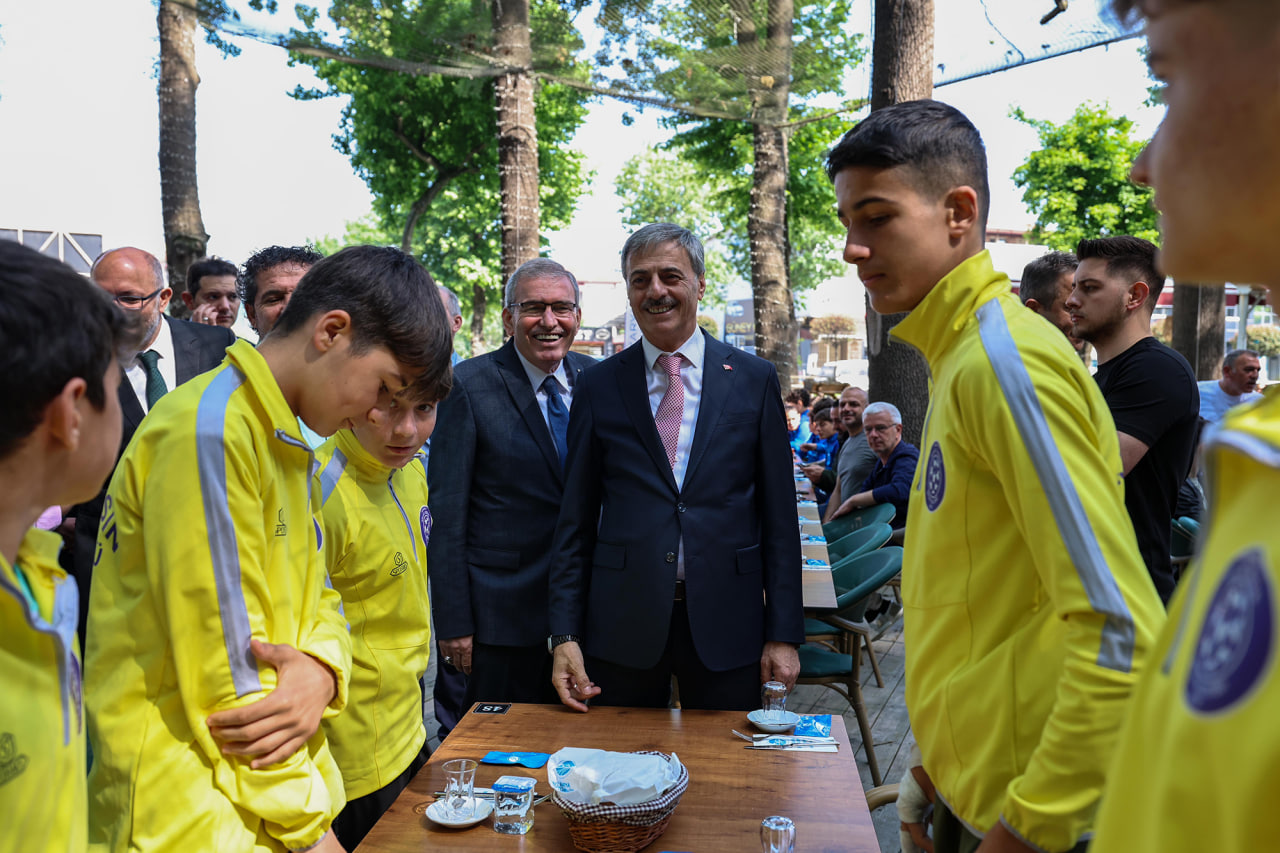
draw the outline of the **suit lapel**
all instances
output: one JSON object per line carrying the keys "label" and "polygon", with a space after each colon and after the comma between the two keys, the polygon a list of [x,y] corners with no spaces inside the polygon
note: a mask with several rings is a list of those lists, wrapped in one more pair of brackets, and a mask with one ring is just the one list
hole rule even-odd
{"label": "suit lapel", "polygon": [[516,408],[524,420],[548,464],[558,479],[562,478],[563,474],[555,444],[523,365],[515,351],[513,340],[509,340],[498,352],[495,358],[499,371]]}
{"label": "suit lapel", "polygon": [[659,434],[649,400],[643,346],[640,341],[617,355],[618,363],[620,393],[626,410],[655,465],[673,491],[678,494],[679,490]]}
{"label": "suit lapel", "polygon": [[118,397],[122,412],[122,447],[127,444],[132,435],[141,423],[145,415],[142,405],[139,401],[128,376],[122,376],[118,389]]}
{"label": "suit lapel", "polygon": [[736,372],[733,368],[734,349],[704,334],[705,346],[700,405],[684,481],[689,483],[719,421],[722,410],[731,393]]}
{"label": "suit lapel", "polygon": [[191,333],[184,321],[177,321],[165,316],[165,321],[169,324],[174,351],[176,384],[180,386],[196,376],[199,372],[198,367],[199,356],[197,339]]}

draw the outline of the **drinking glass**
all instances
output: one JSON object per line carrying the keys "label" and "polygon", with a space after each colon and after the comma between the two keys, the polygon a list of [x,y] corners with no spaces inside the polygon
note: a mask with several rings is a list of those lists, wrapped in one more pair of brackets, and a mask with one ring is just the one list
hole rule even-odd
{"label": "drinking glass", "polygon": [[476,761],[471,759],[457,759],[444,762],[443,767],[445,775],[445,809],[451,819],[458,820],[473,817],[475,802],[473,794],[475,773],[478,765]]}
{"label": "drinking glass", "polygon": [[771,816],[764,819],[761,824],[760,835],[762,853],[794,853],[795,837],[795,823],[790,819],[783,816]]}
{"label": "drinking glass", "polygon": [[764,684],[761,689],[761,707],[766,720],[781,719],[785,708],[787,689],[783,682],[771,681]]}

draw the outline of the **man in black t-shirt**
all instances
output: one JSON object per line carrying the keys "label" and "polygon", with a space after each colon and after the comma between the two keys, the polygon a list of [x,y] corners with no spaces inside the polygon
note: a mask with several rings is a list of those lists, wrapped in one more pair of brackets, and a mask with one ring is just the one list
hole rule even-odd
{"label": "man in black t-shirt", "polygon": [[1135,529],[1140,551],[1162,600],[1167,604],[1176,583],[1170,566],[1171,526],[1178,490],[1190,469],[1197,431],[1199,394],[1194,375],[1185,358],[1152,337],[1150,320],[1165,278],[1155,265],[1156,246],[1146,240],[1125,236],[1081,240],[1077,249],[1079,264],[1067,303],[1076,336],[1095,345],[1100,363],[1095,377],[1116,423],[1125,480],[1126,505]]}

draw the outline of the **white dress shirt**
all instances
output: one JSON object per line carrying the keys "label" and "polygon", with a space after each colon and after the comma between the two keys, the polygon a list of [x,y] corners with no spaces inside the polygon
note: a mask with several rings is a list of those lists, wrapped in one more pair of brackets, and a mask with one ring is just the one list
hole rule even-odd
{"label": "white dress shirt", "polygon": [[700,329],[696,329],[693,335],[673,353],[665,353],[642,337],[642,345],[645,359],[647,387],[651,411],[655,418],[662,399],[666,392],[669,380],[665,370],[656,364],[658,357],[664,354],[682,354],[688,363],[681,368],[680,375],[683,386],[683,411],[677,443],[676,458],[673,474],[678,487],[682,487],[688,464],[690,451],[699,411],[705,355],[705,340]]}
{"label": "white dress shirt", "polygon": [[[548,375],[553,376],[560,392],[566,411],[570,410],[572,394],[572,390],[567,378],[565,366],[565,358],[561,360],[554,373],[549,374],[534,365],[521,354],[517,347],[515,351],[523,367],[530,382],[540,409],[543,420],[547,425],[550,433],[547,405],[547,395],[541,386]],[[554,434],[552,436],[554,444]]]}
{"label": "white dress shirt", "polygon": [[[682,488],[689,461],[689,457],[699,411],[705,356],[705,339],[700,329],[696,327],[693,335],[673,353],[665,353],[642,336],[642,346],[645,359],[647,388],[651,412],[655,418],[662,399],[669,385],[667,372],[656,364],[658,357],[664,354],[680,354],[689,362],[683,365],[680,374],[683,390],[683,409],[676,450],[676,462],[672,472],[678,487]],[[682,536],[678,547],[677,578],[682,580],[686,577]]]}
{"label": "white dress shirt", "polygon": [[[159,355],[157,366],[169,392],[177,386],[174,347],[171,329],[168,321],[161,316],[159,332],[156,339],[147,350],[154,351]],[[149,412],[146,394],[146,371],[141,360],[135,356],[125,370],[125,375],[137,398],[144,412]]]}

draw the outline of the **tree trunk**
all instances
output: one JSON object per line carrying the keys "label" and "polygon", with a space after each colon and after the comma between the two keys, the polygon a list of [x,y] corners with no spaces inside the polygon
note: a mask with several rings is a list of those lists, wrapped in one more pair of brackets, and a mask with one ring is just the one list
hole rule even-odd
{"label": "tree trunk", "polygon": [[[931,97],[932,91],[934,24],[934,0],[875,0],[871,107],[873,111],[895,103]],[[889,332],[906,314],[878,315],[867,301],[867,329],[869,356],[869,400],[892,402],[901,412],[903,420],[903,439],[919,446],[928,402],[928,369],[923,357],[913,348],[889,340]]]}
{"label": "tree trunk", "polygon": [[1218,378],[1225,347],[1226,292],[1223,286],[1175,283],[1172,320],[1172,348],[1184,356],[1191,365],[1198,381]]}
{"label": "tree trunk", "polygon": [[487,303],[487,291],[481,284],[473,284],[472,315],[470,329],[471,353],[473,357],[485,353],[484,325]]}
{"label": "tree trunk", "polygon": [[753,107],[753,172],[748,222],[755,329],[756,354],[775,365],[784,394],[792,387],[796,366],[796,324],[789,276],[787,204],[787,185],[789,168],[787,132],[779,126],[787,120],[791,73],[794,0],[768,0],[764,50],[759,50],[759,36],[751,0],[732,0],[730,6],[737,28],[737,38],[748,74],[747,85]]}
{"label": "tree trunk", "polygon": [[[172,0],[161,0],[157,18],[160,46],[160,62],[158,91],[159,113],[159,156],[162,214],[169,282],[176,291],[183,288],[188,267],[206,254],[208,235],[205,231],[199,207],[196,164],[196,90],[200,80],[195,67],[194,40],[197,21],[193,5]],[[175,299],[170,302],[172,313],[180,317],[187,313],[182,299]]]}
{"label": "tree trunk", "polygon": [[[502,256],[503,278],[509,277],[521,264],[538,256],[540,247],[539,232],[539,167],[532,78],[522,69],[499,76],[495,81],[502,225]],[[527,69],[532,63],[528,0],[492,0],[493,25],[496,57],[508,67]]]}

